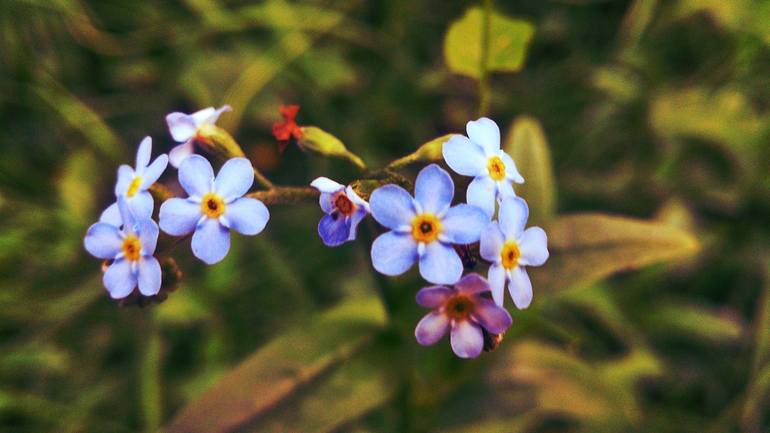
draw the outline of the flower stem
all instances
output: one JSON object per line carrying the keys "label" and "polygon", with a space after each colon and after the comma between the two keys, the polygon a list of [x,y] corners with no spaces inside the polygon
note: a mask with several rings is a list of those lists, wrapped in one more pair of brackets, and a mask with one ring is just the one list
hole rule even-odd
{"label": "flower stem", "polygon": [[255,167],[253,168],[254,174],[254,176],[257,182],[265,188],[269,190],[275,188],[275,185],[266,177]]}
{"label": "flower stem", "polygon": [[483,16],[481,46],[480,67],[479,90],[479,117],[484,116],[488,114],[490,106],[490,99],[491,93],[489,79],[488,62],[491,27],[491,20],[492,0],[484,0],[483,7]]}
{"label": "flower stem", "polygon": [[320,193],[316,189],[309,187],[283,187],[279,186],[263,191],[258,191],[248,194],[247,197],[255,198],[267,205],[286,204],[292,204],[315,201]]}
{"label": "flower stem", "polygon": [[144,347],[140,368],[140,403],[144,425],[144,430],[148,433],[155,433],[160,430],[162,421],[161,374],[160,368],[161,346],[161,336],[154,315],[154,309],[151,309],[144,314],[145,332],[139,337]]}

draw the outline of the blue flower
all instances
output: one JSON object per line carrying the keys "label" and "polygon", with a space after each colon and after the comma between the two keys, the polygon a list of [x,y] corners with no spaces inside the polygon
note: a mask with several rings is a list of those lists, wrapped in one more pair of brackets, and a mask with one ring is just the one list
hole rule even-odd
{"label": "blue flower", "polygon": [[372,215],[380,224],[392,230],[379,236],[372,245],[371,256],[375,269],[384,274],[394,276],[406,272],[418,259],[420,272],[424,279],[435,284],[451,284],[459,280],[463,271],[463,263],[451,244],[468,244],[478,241],[481,231],[489,219],[482,210],[477,207],[465,204],[450,207],[454,194],[454,185],[448,173],[437,165],[432,164],[420,171],[415,184],[415,199],[403,188],[390,184],[379,188],[372,193],[370,200]]}
{"label": "blue flower", "polygon": [[232,110],[229,105],[225,105],[217,109],[210,107],[203,109],[191,114],[187,114],[179,112],[174,112],[167,115],[166,119],[170,134],[175,141],[182,144],[175,146],[169,153],[169,157],[171,165],[178,168],[185,159],[194,153],[194,142],[200,127],[204,125],[214,125],[222,113]]}
{"label": "blue flower", "polygon": [[155,249],[159,232],[157,224],[149,218],[137,218],[128,207],[127,200],[119,195],[117,204],[123,224],[122,230],[114,225],[103,222],[96,223],[89,228],[84,241],[84,246],[89,253],[98,258],[112,261],[103,276],[103,282],[111,297],[115,299],[121,299],[127,297],[138,285],[141,295],[152,296],[159,292],[161,284],[161,268],[157,259],[153,256]]}
{"label": "blue flower", "polygon": [[357,195],[351,186],[346,187],[326,177],[320,177],[311,182],[311,186],[317,189],[320,193],[319,205],[326,214],[320,221],[318,227],[318,233],[325,245],[333,247],[355,239],[357,227],[360,222],[370,211],[369,204]]}
{"label": "blue flower", "polygon": [[517,308],[524,309],[530,305],[533,295],[531,282],[524,266],[539,266],[545,263],[549,256],[546,233],[539,227],[531,227],[525,230],[529,210],[525,201],[517,197],[506,199],[501,203],[498,220],[489,224],[481,235],[480,244],[480,253],[483,258],[492,263],[489,269],[488,277],[494,299],[497,305],[503,306],[505,281],[508,281],[508,289]]}
{"label": "blue flower", "polygon": [[500,131],[496,123],[490,119],[483,117],[475,121],[468,122],[466,126],[468,137],[456,134],[443,145],[442,153],[446,162],[452,170],[462,175],[475,177],[469,185],[466,194],[467,203],[480,207],[491,217],[495,210],[496,199],[500,201],[505,198],[515,196],[511,182],[523,183],[524,179],[519,173],[512,158],[500,148]]}
{"label": "blue flower", "polygon": [[217,263],[225,257],[230,248],[230,228],[244,235],[256,235],[263,230],[269,219],[269,212],[263,203],[257,199],[241,197],[252,187],[254,177],[252,165],[248,159],[239,157],[228,160],[215,178],[211,164],[204,158],[198,155],[192,155],[183,161],[178,172],[180,184],[189,195],[187,199],[173,198],[165,201],[160,208],[160,228],[165,232],[174,236],[186,235],[194,231],[192,238],[192,251],[196,257],[208,264]]}
{"label": "blue flower", "polygon": [[[118,177],[115,188],[115,196],[124,198],[129,209],[138,219],[151,218],[154,206],[152,195],[148,191],[149,187],[160,177],[167,167],[168,159],[167,155],[163,154],[159,156],[151,163],[152,139],[148,136],[143,139],[138,149],[136,157],[136,165],[133,169],[127,165],[121,165],[118,170]],[[121,213],[116,202],[109,206],[100,216],[100,222],[109,223],[119,228],[122,224]]]}

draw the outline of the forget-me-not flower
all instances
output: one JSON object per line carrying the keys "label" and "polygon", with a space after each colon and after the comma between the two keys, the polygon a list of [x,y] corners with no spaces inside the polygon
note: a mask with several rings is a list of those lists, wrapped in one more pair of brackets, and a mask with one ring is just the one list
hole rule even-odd
{"label": "forget-me-not flower", "polygon": [[196,257],[208,264],[217,263],[225,257],[230,248],[230,228],[244,235],[255,235],[263,230],[269,219],[269,211],[261,201],[253,198],[242,197],[252,186],[254,178],[253,167],[248,159],[240,157],[230,159],[222,167],[215,178],[210,162],[199,155],[193,155],[183,161],[178,172],[180,184],[188,194],[188,198],[173,198],[164,202],[160,209],[160,228],[169,235],[182,236],[194,231],[192,238],[192,251]]}
{"label": "forget-me-not flower", "polygon": [[137,285],[141,294],[145,296],[152,296],[159,292],[161,285],[161,268],[157,259],[153,256],[156,246],[159,232],[157,224],[149,218],[137,218],[130,209],[124,197],[118,196],[117,206],[121,214],[122,228],[103,222],[94,223],[88,230],[84,242],[84,246],[89,253],[98,258],[112,261],[103,276],[103,282],[111,297],[115,299],[122,299],[129,295]]}
{"label": "forget-me-not flower", "polygon": [[524,309],[530,305],[533,295],[531,282],[524,266],[539,266],[545,263],[549,256],[546,233],[539,227],[532,227],[525,229],[529,211],[526,203],[522,198],[514,197],[505,199],[501,204],[497,221],[490,223],[481,235],[480,244],[480,254],[486,260],[492,262],[488,275],[493,297],[497,305],[502,306],[504,298],[504,287],[507,280],[510,294],[517,308]]}
{"label": "forget-me-not flower", "polygon": [[[164,172],[167,166],[168,158],[166,154],[159,155],[151,164],[152,139],[148,136],[142,140],[137,151],[135,169],[125,164],[118,168],[118,176],[115,188],[116,197],[123,197],[132,213],[138,218],[151,218],[154,207],[153,197],[148,190]],[[121,213],[116,202],[104,210],[100,217],[100,222],[105,222],[118,227],[122,225]]]}
{"label": "forget-me-not flower", "polygon": [[469,185],[466,194],[467,203],[480,207],[491,217],[494,213],[496,202],[515,195],[511,182],[523,183],[524,179],[519,173],[513,160],[507,153],[500,148],[500,131],[496,123],[490,119],[483,117],[475,121],[468,122],[466,127],[468,136],[455,135],[443,145],[442,152],[447,165],[460,175],[475,177]]}
{"label": "forget-me-not flower", "polygon": [[403,274],[418,260],[420,273],[424,279],[435,284],[452,284],[459,280],[463,271],[463,263],[451,244],[468,244],[478,241],[481,231],[490,219],[480,208],[466,204],[450,207],[454,194],[454,184],[448,173],[434,163],[421,170],[415,182],[415,198],[399,186],[391,184],[375,189],[370,198],[370,206],[374,219],[391,230],[379,236],[372,244],[371,253],[373,265],[378,272],[393,276]]}
{"label": "forget-me-not flower", "polygon": [[318,233],[325,245],[333,247],[355,239],[357,227],[360,222],[370,211],[369,204],[357,195],[351,186],[346,187],[326,177],[319,177],[311,182],[311,186],[317,189],[320,193],[319,205],[326,214],[320,221],[318,227]]}
{"label": "forget-me-not flower", "polygon": [[229,105],[225,105],[217,109],[210,107],[203,109],[191,114],[176,112],[171,113],[166,116],[167,125],[174,141],[182,144],[175,146],[169,153],[169,160],[171,165],[178,168],[185,159],[194,153],[194,143],[200,127],[204,125],[214,125],[222,113],[232,110]]}
{"label": "forget-me-not flower", "polygon": [[416,302],[423,307],[434,309],[422,318],[415,329],[415,337],[419,344],[426,346],[436,344],[449,330],[452,349],[456,355],[462,358],[475,358],[480,354],[484,346],[484,338],[482,328],[493,334],[503,334],[512,323],[512,318],[508,312],[483,295],[490,291],[488,282],[477,274],[473,273],[465,276],[452,287],[441,286],[425,287],[416,294]]}

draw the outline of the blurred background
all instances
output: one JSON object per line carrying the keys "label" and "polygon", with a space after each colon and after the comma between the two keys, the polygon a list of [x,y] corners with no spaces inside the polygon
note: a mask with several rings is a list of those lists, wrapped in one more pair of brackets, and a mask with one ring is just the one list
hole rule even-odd
{"label": "blurred background", "polygon": [[[479,81],[456,72],[445,60],[445,35],[474,3],[447,1],[310,1],[172,0],[155,1],[7,0],[0,2],[0,265],[0,431],[17,432],[255,431],[264,432],[761,432],[770,430],[770,283],[767,276],[770,259],[770,2],[759,0],[553,0],[495,1],[496,14],[530,24],[533,34],[518,70],[488,76],[490,113],[506,134],[516,118],[528,127],[546,173],[539,184],[549,199],[526,191],[534,212],[553,236],[552,260],[535,274],[534,302],[527,311],[511,311],[514,323],[498,349],[470,362],[454,358],[447,340],[427,349],[415,343],[412,329],[425,312],[414,304],[414,294],[424,283],[414,270],[396,280],[374,274],[367,251],[377,227],[363,227],[358,241],[332,250],[323,246],[315,231],[321,213],[315,203],[271,208],[272,219],[264,233],[250,238],[236,236],[228,259],[210,268],[193,258],[186,243],[174,252],[184,276],[179,289],[160,305],[119,307],[102,288],[100,264],[81,248],[86,229],[112,201],[117,165],[133,162],[136,147],[143,136],[152,135],[155,155],[173,146],[163,116],[229,103],[234,109],[219,120],[263,172],[280,185],[305,185],[321,174],[349,183],[358,173],[348,162],[305,154],[292,144],[281,155],[270,132],[282,103],[300,103],[299,124],[319,126],[337,136],[372,167],[380,167],[440,135],[459,131],[479,113]],[[559,236],[582,231],[566,216],[579,211],[645,219],[642,236],[613,239],[601,224],[587,234],[607,256],[598,261],[591,251],[559,246]],[[670,239],[652,236],[667,230],[697,238],[701,248],[668,255]],[[169,169],[163,179],[173,183],[176,171]]]}

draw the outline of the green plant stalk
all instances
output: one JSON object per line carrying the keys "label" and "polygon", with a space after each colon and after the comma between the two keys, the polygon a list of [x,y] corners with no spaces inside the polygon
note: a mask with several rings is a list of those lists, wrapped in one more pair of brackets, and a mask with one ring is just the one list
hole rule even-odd
{"label": "green plant stalk", "polygon": [[483,20],[481,44],[480,70],[479,89],[479,111],[478,113],[480,117],[487,115],[489,111],[491,92],[489,80],[488,62],[491,27],[491,22],[492,0],[484,0],[483,7]]}
{"label": "green plant stalk", "polygon": [[156,433],[160,431],[162,420],[161,375],[161,337],[155,317],[154,308],[144,312],[143,316],[145,332],[139,336],[141,344],[144,348],[140,368],[140,404],[144,426],[144,431],[148,433]]}

